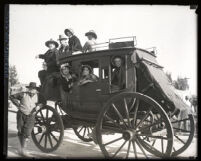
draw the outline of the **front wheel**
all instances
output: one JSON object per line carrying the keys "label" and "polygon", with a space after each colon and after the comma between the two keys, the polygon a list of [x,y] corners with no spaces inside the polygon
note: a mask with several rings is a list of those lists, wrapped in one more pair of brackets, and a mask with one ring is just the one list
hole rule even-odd
{"label": "front wheel", "polygon": [[[150,97],[139,93],[122,93],[115,96],[110,99],[103,108],[98,118],[96,126],[96,135],[98,143],[102,152],[106,158],[137,158],[170,157],[172,152],[173,142],[173,130],[169,119],[166,113],[159,104]],[[130,101],[134,99],[135,100],[135,104],[130,104]],[[153,119],[153,116],[157,116],[157,117]]]}
{"label": "front wheel", "polygon": [[61,143],[63,139],[64,133],[64,129],[63,122],[60,116],[56,111],[55,109],[47,105],[46,105],[38,111],[37,112],[35,115],[35,124],[31,134],[32,138],[32,139],[35,144],[41,151],[46,152],[50,152],[54,151],[58,148]]}

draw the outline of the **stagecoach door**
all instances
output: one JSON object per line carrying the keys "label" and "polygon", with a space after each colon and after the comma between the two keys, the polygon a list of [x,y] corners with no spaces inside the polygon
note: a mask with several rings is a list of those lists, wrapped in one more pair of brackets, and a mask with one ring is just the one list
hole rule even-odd
{"label": "stagecoach door", "polygon": [[98,81],[97,82],[93,82],[87,83],[78,87],[79,89],[80,107],[80,112],[82,112],[90,114],[94,114],[100,111],[102,105],[101,104],[100,96],[101,92],[100,81],[100,74],[99,61],[97,60],[86,60],[88,61],[83,61],[82,60],[81,65],[85,65],[86,64],[91,66],[94,74],[98,77]]}

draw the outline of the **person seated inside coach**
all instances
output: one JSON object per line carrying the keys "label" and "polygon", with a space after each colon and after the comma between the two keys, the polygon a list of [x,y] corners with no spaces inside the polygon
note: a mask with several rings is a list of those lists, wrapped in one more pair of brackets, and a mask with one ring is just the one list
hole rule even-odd
{"label": "person seated inside coach", "polygon": [[115,56],[112,60],[112,65],[114,66],[114,70],[112,71],[111,82],[111,86],[112,90],[120,90],[124,89],[126,85],[125,80],[125,69],[123,65],[123,58],[119,56]]}
{"label": "person seated inside coach", "polygon": [[62,87],[65,92],[71,92],[72,86],[73,88],[73,83],[76,81],[77,77],[76,75],[72,73],[71,69],[71,65],[70,67],[69,63],[64,63],[66,64],[62,64],[60,67],[61,81],[61,83]]}
{"label": "person seated inside coach", "polygon": [[97,82],[98,81],[98,77],[97,76],[93,74],[93,70],[92,70],[91,66],[87,65],[82,65],[81,70],[81,77],[78,83],[78,85],[83,85],[90,82]]}

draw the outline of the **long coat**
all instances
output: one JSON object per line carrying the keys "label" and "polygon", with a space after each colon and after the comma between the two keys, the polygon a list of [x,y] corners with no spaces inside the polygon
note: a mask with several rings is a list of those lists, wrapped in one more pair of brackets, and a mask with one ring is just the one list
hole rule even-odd
{"label": "long coat", "polygon": [[69,49],[71,52],[82,51],[82,47],[79,39],[74,35],[73,36],[69,38],[69,43],[68,41],[69,45]]}
{"label": "long coat", "polygon": [[46,61],[47,67],[47,72],[55,72],[59,71],[59,69],[57,65],[56,58],[56,54],[57,56],[59,51],[56,49],[52,49],[54,50],[48,50],[45,54],[41,54],[40,53],[39,58],[44,59],[45,63]]}

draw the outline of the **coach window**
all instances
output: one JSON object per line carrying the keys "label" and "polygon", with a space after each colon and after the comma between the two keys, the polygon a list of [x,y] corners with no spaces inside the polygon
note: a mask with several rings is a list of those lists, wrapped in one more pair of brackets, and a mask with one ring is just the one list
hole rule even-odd
{"label": "coach window", "polygon": [[[87,65],[91,67],[92,69],[93,74],[97,76],[99,78],[100,77],[100,73],[99,68],[100,70],[99,65],[99,64],[98,60],[91,60],[89,61],[85,61],[81,62],[81,65]],[[81,72],[80,75],[81,77]]]}
{"label": "coach window", "polygon": [[126,75],[125,60],[125,56],[119,55],[115,56],[112,56],[111,59],[111,91],[112,93],[115,92],[122,90],[126,88]]}

